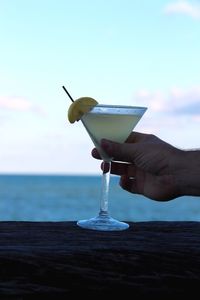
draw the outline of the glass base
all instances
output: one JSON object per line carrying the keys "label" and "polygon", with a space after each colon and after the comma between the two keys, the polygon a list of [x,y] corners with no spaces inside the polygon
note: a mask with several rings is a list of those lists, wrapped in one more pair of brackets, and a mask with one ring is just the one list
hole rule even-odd
{"label": "glass base", "polygon": [[88,229],[103,231],[121,231],[129,228],[129,226],[127,223],[121,222],[107,215],[99,215],[99,216],[86,220],[81,220],[77,222],[77,225],[83,228]]}

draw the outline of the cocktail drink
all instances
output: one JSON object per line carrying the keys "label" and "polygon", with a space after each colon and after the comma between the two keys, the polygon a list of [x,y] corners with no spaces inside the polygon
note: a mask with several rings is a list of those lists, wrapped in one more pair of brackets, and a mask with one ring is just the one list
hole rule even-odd
{"label": "cocktail drink", "polygon": [[138,122],[146,110],[146,108],[142,107],[103,105],[96,105],[88,112],[83,115],[81,119],[96,148],[97,148],[104,162],[105,167],[103,171],[102,178],[102,187],[100,203],[100,210],[98,216],[87,220],[82,220],[78,221],[78,225],[84,228],[98,230],[111,231],[115,231],[127,229],[129,226],[127,223],[118,221],[110,216],[108,212],[108,198],[110,175],[110,171],[112,158],[107,155],[100,146],[101,140],[103,138],[118,142],[123,142],[127,139],[131,132]]}
{"label": "cocktail drink", "polygon": [[83,115],[81,119],[89,135],[104,161],[109,161],[112,159],[100,148],[101,139],[103,138],[122,143],[126,140],[129,135],[140,119],[146,108],[139,107],[112,105],[96,105],[93,109]]}
{"label": "cocktail drink", "polygon": [[69,121],[72,123],[76,120],[81,120],[88,133],[99,153],[104,163],[102,178],[102,187],[100,201],[100,209],[99,213],[96,217],[85,220],[80,220],[77,222],[78,226],[88,229],[107,231],[118,231],[127,229],[129,226],[127,223],[119,221],[111,217],[108,211],[108,198],[110,175],[110,171],[112,158],[107,155],[103,150],[100,145],[103,138],[122,143],[126,140],[147,109],[146,107],[129,106],[109,105],[102,105],[97,103],[97,101],[91,98],[80,98],[74,102],[68,112]]}

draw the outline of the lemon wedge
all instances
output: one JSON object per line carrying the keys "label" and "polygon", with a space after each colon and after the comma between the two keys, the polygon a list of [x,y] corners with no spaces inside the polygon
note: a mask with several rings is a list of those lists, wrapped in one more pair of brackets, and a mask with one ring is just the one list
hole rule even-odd
{"label": "lemon wedge", "polygon": [[89,111],[95,106],[99,103],[94,99],[89,97],[82,97],[77,99],[70,105],[70,106],[68,110],[68,119],[70,123],[74,123],[76,121],[80,120],[80,119],[83,115]]}

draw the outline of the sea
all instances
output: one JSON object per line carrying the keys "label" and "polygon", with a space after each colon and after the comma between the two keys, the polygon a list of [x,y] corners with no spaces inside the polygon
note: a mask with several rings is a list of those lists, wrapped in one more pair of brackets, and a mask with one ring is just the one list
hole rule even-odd
{"label": "sea", "polygon": [[[99,209],[101,190],[101,176],[72,175],[0,175],[0,221],[75,221],[90,218],[98,215]],[[119,185],[119,178],[116,176],[111,176],[109,196],[109,211],[111,216],[119,220],[136,222],[145,221],[200,221],[200,197],[191,197],[185,196],[166,202],[159,202],[151,200],[141,195],[133,194],[123,190]]]}

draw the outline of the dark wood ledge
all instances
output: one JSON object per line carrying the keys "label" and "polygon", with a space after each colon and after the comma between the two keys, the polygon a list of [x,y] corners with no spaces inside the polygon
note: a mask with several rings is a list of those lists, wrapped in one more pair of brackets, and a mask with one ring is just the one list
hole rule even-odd
{"label": "dark wood ledge", "polygon": [[79,228],[75,222],[0,222],[0,299],[55,299],[66,299],[66,296],[80,292],[82,297],[87,293],[98,295],[108,293],[126,293],[131,292],[132,296],[154,297],[191,295],[196,293],[196,297],[200,296],[200,222],[145,222],[131,223],[128,230],[120,232],[106,232],[92,231]]}

